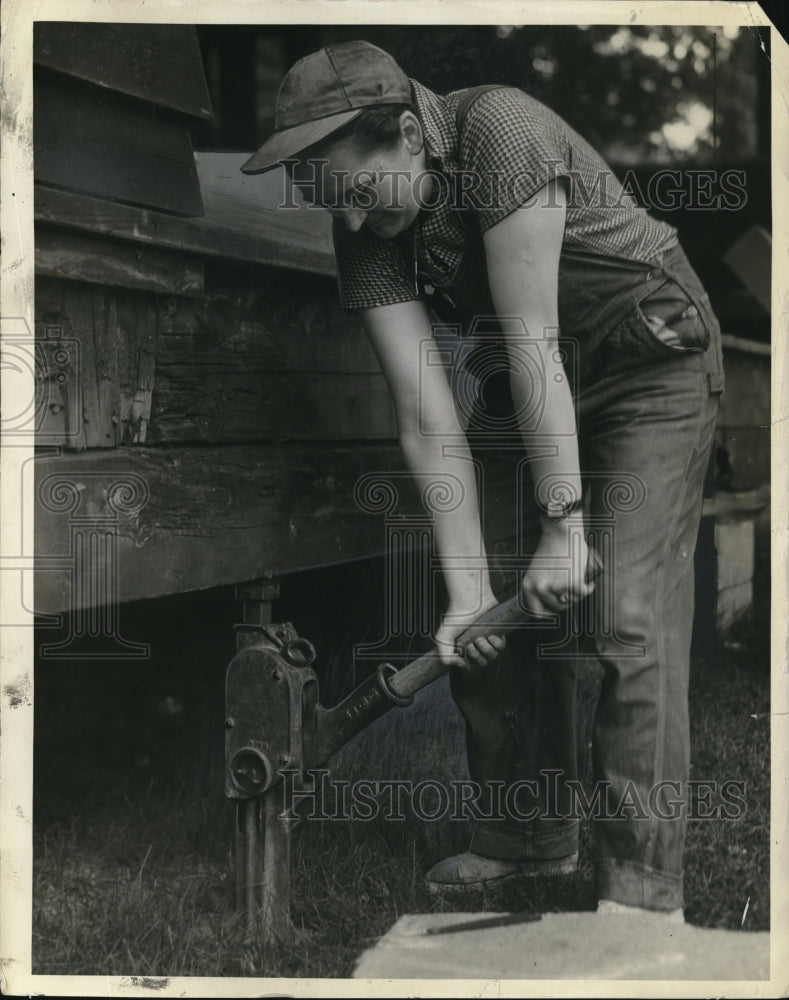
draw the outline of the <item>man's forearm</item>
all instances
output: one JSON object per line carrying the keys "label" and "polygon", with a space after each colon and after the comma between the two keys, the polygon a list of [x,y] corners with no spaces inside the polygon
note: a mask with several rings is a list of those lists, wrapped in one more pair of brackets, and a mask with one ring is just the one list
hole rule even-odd
{"label": "man's forearm", "polygon": [[568,382],[562,363],[557,357],[558,341],[554,340],[529,342],[528,349],[534,358],[534,351],[539,353],[539,369],[542,374],[542,382],[536,390],[544,394],[544,404],[539,411],[533,405],[534,381],[520,376],[514,365],[511,380],[511,388],[516,411],[519,415],[522,435],[534,482],[537,487],[537,501],[542,507],[548,499],[545,488],[539,489],[539,483],[555,484],[562,499],[570,501],[581,497],[582,492],[575,412]]}
{"label": "man's forearm", "polygon": [[[486,551],[482,532],[476,479],[470,453],[465,443],[453,446],[453,456],[446,456],[442,447],[446,440],[440,436],[417,435],[401,437],[401,447],[407,464],[433,518],[436,547],[441,560],[451,608],[472,611],[492,597],[486,561]],[[431,494],[437,499],[431,503]]]}

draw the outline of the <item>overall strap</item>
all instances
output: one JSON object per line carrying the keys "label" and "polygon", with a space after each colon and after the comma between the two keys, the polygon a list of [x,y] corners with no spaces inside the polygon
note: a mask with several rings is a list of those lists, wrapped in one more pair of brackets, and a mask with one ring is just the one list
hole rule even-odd
{"label": "overall strap", "polygon": [[[490,91],[503,89],[505,85],[497,84],[476,86],[468,89],[461,96],[456,107],[455,119],[458,135],[458,149],[460,144],[464,122],[469,111],[478,98]],[[467,211],[457,208],[457,215],[466,227],[470,225]],[[472,226],[473,231],[477,233],[477,226]]]}
{"label": "overall strap", "polygon": [[505,85],[499,84],[494,84],[490,85],[482,85],[470,88],[465,91],[460,98],[456,108],[455,119],[459,136],[462,132],[462,128],[467,114],[471,107],[482,94],[494,90],[503,89]]}

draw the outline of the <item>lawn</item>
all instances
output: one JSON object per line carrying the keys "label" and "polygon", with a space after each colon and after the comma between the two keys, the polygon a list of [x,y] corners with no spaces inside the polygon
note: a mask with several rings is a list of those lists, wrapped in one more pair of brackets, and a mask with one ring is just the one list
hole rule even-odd
{"label": "lawn", "polygon": [[[443,852],[465,847],[461,829],[439,830],[428,822],[303,822],[294,837],[292,917],[296,930],[291,940],[266,950],[246,943],[233,907],[233,808],[223,799],[222,692],[224,668],[232,653],[233,591],[226,590],[128,606],[120,617],[126,637],[151,642],[151,658],[144,662],[45,662],[36,668],[33,972],[37,974],[348,977],[358,956],[404,913],[448,910],[450,905],[427,894],[421,875]],[[694,778],[743,782],[746,809],[740,819],[696,819],[689,824],[686,858],[686,919],[697,926],[757,930],[769,928],[769,623],[768,538],[761,538],[755,610],[719,641],[717,651],[694,659],[691,686]],[[336,572],[330,580],[284,590],[278,616],[291,621],[322,650],[342,648],[351,595],[363,606],[365,586]],[[475,902],[480,909],[548,911],[594,909],[588,827],[583,826],[581,867],[574,875],[510,886]]]}

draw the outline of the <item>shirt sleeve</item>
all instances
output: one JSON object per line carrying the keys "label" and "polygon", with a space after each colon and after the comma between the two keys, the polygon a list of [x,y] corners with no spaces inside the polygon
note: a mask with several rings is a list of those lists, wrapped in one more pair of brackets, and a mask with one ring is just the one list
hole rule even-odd
{"label": "shirt sleeve", "polygon": [[410,259],[400,239],[385,239],[376,235],[363,226],[353,234],[341,219],[335,218],[333,224],[333,238],[338,274],[338,283],[340,303],[345,309],[357,309],[394,304],[419,299],[414,274],[414,261]]}
{"label": "shirt sleeve", "polygon": [[483,232],[527,202],[550,181],[569,173],[572,154],[561,121],[546,107],[516,88],[502,88],[485,92],[475,100],[466,113],[460,138],[460,166],[472,178],[464,181],[469,206],[475,213]]}

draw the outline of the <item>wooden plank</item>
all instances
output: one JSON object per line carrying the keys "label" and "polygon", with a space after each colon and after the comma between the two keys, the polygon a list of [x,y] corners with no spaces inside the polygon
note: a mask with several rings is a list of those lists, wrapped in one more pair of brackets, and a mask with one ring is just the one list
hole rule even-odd
{"label": "wooden plank", "polygon": [[209,288],[206,296],[200,299],[173,297],[159,299],[160,351],[165,363],[178,363],[196,352],[221,354],[226,365],[235,361],[245,368],[248,360],[273,371],[380,372],[380,366],[358,317],[340,307],[333,282],[308,279],[296,274],[259,270],[253,274],[212,263],[207,271]]}
{"label": "wooden plank", "polygon": [[391,394],[360,322],[339,307],[334,289],[294,276],[261,275],[257,281],[230,268],[210,273],[211,296],[197,301],[172,297],[160,301],[156,381],[148,440],[152,443],[205,441],[393,439],[397,433]]}
{"label": "wooden plank", "polygon": [[64,283],[62,305],[63,331],[79,342],[79,379],[82,404],[82,419],[80,433],[72,445],[79,449],[113,447],[119,442],[113,415],[117,417],[119,402],[117,391],[117,360],[113,344],[108,341],[105,317],[105,292],[101,287],[72,283]]}
{"label": "wooden plank", "polygon": [[198,151],[194,154],[205,209],[204,220],[207,224],[237,233],[241,232],[323,252],[332,252],[332,227],[329,212],[306,205],[298,192],[291,188],[283,168],[277,168],[259,175],[244,175],[240,168],[250,155],[246,153]]}
{"label": "wooden plank", "polygon": [[769,484],[766,483],[757,489],[738,491],[720,491],[713,496],[704,500],[703,511],[703,516],[714,516],[719,523],[747,519],[752,520],[760,515],[765,508],[769,506],[771,492]]}
{"label": "wooden plank", "polygon": [[[293,571],[359,558],[383,551],[384,530],[381,518],[360,511],[353,500],[353,484],[365,471],[403,469],[397,445],[349,447],[269,446],[157,449],[138,448],[47,457],[36,461],[37,482],[56,473],[77,484],[82,500],[81,510],[105,515],[108,484],[137,475],[145,481],[151,499],[139,511],[118,519],[120,600],[129,600],[210,587],[263,576],[268,570]],[[40,504],[36,509],[36,554],[41,563],[69,552],[69,515],[50,512]],[[40,612],[61,610],[69,606],[68,584],[63,572],[41,569],[36,578],[36,607]]]}
{"label": "wooden plank", "polygon": [[117,290],[108,297],[107,322],[110,335],[116,343],[120,404],[119,421],[119,434],[121,445],[145,443],[150,415],[156,363],[157,305],[154,298]]}
{"label": "wooden plank", "polygon": [[211,119],[211,108],[195,27],[186,25],[150,24],[109,24],[94,22],[34,22],[33,62],[108,89],[124,93],[176,111],[206,119]]}
{"label": "wooden plank", "polygon": [[394,410],[384,374],[271,372],[256,367],[251,359],[245,370],[240,370],[241,358],[220,366],[211,354],[204,360],[195,357],[190,363],[174,366],[160,359],[150,422],[149,443],[175,443],[180,441],[233,442],[262,440],[322,440],[393,439],[397,436]]}
{"label": "wooden plank", "polygon": [[[39,352],[44,361],[41,390],[46,397],[45,420],[40,426],[39,440],[43,443],[64,445],[79,450],[91,447],[106,447],[116,444],[112,421],[112,394],[108,390],[114,375],[114,359],[105,353],[104,291],[101,287],[39,278],[36,283],[36,331]],[[61,357],[67,357],[65,364],[58,364]]]}
{"label": "wooden plank", "polygon": [[111,241],[94,237],[49,230],[39,227],[36,233],[35,252],[35,273],[60,278],[137,289],[166,294],[197,296],[203,293],[204,264],[197,258],[116,241]]}
{"label": "wooden plank", "polygon": [[[309,444],[160,448],[139,447],[44,456],[36,459],[36,480],[40,487],[50,474],[71,483],[81,502],[77,515],[99,519],[114,516],[108,502],[112,484],[138,477],[147,492],[147,503],[117,516],[118,572],[119,600],[126,601],[218,586],[261,577],[268,572],[294,572],[383,554],[386,540],[384,513],[363,512],[354,499],[354,486],[362,475],[394,473],[398,502],[396,512],[423,513],[396,443],[360,444],[350,447],[334,444]],[[56,561],[68,557],[70,546],[69,512],[53,512],[43,504],[36,488],[36,612],[47,613],[68,609],[72,598],[66,569]],[[491,514],[489,530],[500,535],[512,534],[511,508],[497,517]],[[512,483],[498,481],[493,472],[488,486],[493,495],[512,490]]]}
{"label": "wooden plank", "polygon": [[65,189],[185,216],[200,216],[203,208],[188,130],[185,124],[163,113],[154,116],[148,108],[112,92],[56,85],[49,79],[38,79],[34,84],[34,175],[36,181]]}
{"label": "wooden plank", "polygon": [[156,303],[151,295],[76,282],[40,277],[36,281],[35,317],[40,365],[38,395],[44,419],[39,425],[39,443],[56,444],[75,449],[106,448],[145,441],[150,413],[155,364],[156,332]]}
{"label": "wooden plank", "polygon": [[770,233],[758,225],[754,225],[743,234],[729,249],[723,258],[728,266],[752,294],[763,310],[769,313],[771,309],[771,263],[772,253]]}
{"label": "wooden plank", "polygon": [[134,242],[185,250],[216,258],[268,265],[321,275],[332,276],[337,274],[333,250],[299,246],[255,233],[237,232],[195,219],[189,221],[152,210],[145,210],[69,191],[63,191],[35,184],[34,216],[37,223],[49,223],[68,230],[86,231],[124,238]]}
{"label": "wooden plank", "polygon": [[746,339],[741,337],[723,334],[721,340],[725,352],[736,352],[748,354],[770,359],[772,354],[771,344]]}
{"label": "wooden plank", "polygon": [[750,353],[738,352],[727,352],[724,358],[727,389],[722,398],[718,423],[718,427],[769,427],[771,420],[770,404],[771,390],[771,371],[769,358]]}

